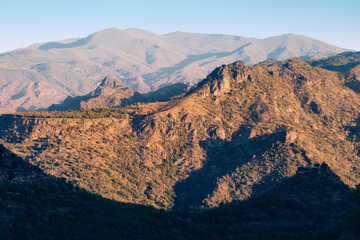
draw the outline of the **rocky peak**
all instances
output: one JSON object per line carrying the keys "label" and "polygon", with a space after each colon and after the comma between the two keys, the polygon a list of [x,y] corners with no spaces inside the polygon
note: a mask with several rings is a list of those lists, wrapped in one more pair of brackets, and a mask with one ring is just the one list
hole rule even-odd
{"label": "rocky peak", "polygon": [[223,65],[223,66],[220,67],[216,69],[211,73],[209,77],[211,82],[210,87],[210,93],[212,93],[214,95],[218,95],[221,93],[226,93],[230,91],[230,81],[231,81],[227,67]]}
{"label": "rocky peak", "polygon": [[286,60],[270,63],[268,65],[258,64],[252,67],[247,67],[241,60],[228,65],[223,65],[217,68],[206,77],[202,82],[197,85],[199,86],[190,92],[200,92],[205,95],[210,94],[216,96],[229,93],[233,89],[237,87],[240,83],[247,82],[252,82],[255,84],[262,83],[260,84],[266,83],[268,78],[281,78],[287,81],[291,81],[298,86],[303,85],[311,86],[325,84],[327,77],[334,77],[330,72],[326,72],[322,69],[314,69],[312,66],[298,58],[294,58]]}
{"label": "rocky peak", "polygon": [[92,92],[90,94],[91,97],[95,97],[99,96],[103,94],[109,95],[115,93],[125,95],[132,95],[134,94],[134,90],[133,90],[122,83],[122,81],[118,79],[106,76],[102,81],[98,87]]}
{"label": "rocky peak", "polygon": [[198,88],[203,88],[205,87],[210,94],[217,95],[230,92],[231,88],[231,82],[241,82],[249,78],[249,68],[241,60],[232,64],[227,65],[223,65],[217,68],[211,73],[210,73],[206,79],[202,82],[198,84]]}
{"label": "rocky peak", "polygon": [[292,58],[287,60],[285,60],[278,63],[284,64],[283,65],[283,66],[292,70],[296,70],[300,67],[306,67],[306,66],[310,67],[307,63],[302,60],[298,58]]}
{"label": "rocky peak", "polygon": [[99,86],[107,86],[115,88],[116,87],[125,87],[125,86],[121,80],[107,76],[102,80],[102,81]]}
{"label": "rocky peak", "polygon": [[[357,185],[360,174],[358,167],[360,160],[358,152],[353,150],[359,148],[359,129],[360,95],[345,86],[339,74],[319,68],[314,68],[299,59],[292,59],[267,66],[259,65],[248,67],[241,62],[221,66],[216,69],[189,94],[166,103],[141,104],[125,109],[89,111],[91,118],[102,112],[99,118],[112,111],[126,113],[118,118],[91,120],[84,124],[75,119],[78,128],[74,129],[61,119],[45,119],[46,123],[36,123],[37,127],[29,128],[12,127],[13,135],[8,133],[9,127],[5,127],[1,137],[19,151],[24,152],[32,161],[57,173],[68,172],[68,179],[79,174],[68,167],[68,163],[77,164],[89,177],[76,180],[90,189],[99,185],[98,193],[109,198],[167,208],[213,207],[235,200],[243,200],[269,189],[277,182],[295,175],[299,167],[311,167],[314,163],[325,161],[331,168],[336,170],[342,181],[351,186]],[[133,103],[136,96],[124,97],[116,93],[112,95],[77,99],[79,108],[119,107]],[[106,78],[98,89],[117,86],[110,78]],[[115,175],[125,174],[116,183],[111,180]],[[39,130],[36,135],[22,134]],[[102,184],[103,179],[108,179],[109,184]],[[76,149],[80,153],[75,155],[72,149]],[[51,129],[61,129],[61,134]],[[85,168],[85,163],[94,168]],[[138,193],[134,197],[132,188]],[[15,142],[21,136],[20,143]],[[144,178],[138,178],[140,172]],[[6,124],[9,119],[2,119]],[[70,149],[66,146],[77,146]],[[99,168],[101,161],[104,167]],[[119,194],[119,189],[125,190]],[[54,159],[58,159],[55,166]]]}

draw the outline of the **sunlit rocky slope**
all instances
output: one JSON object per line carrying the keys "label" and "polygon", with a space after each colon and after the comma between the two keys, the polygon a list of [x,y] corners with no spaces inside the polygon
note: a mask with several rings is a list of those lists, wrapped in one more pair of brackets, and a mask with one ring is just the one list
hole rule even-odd
{"label": "sunlit rocky slope", "polygon": [[312,168],[316,164],[326,163],[335,174],[348,186],[353,187],[359,183],[360,175],[358,150],[359,146],[359,125],[360,96],[355,90],[347,85],[349,74],[336,72],[314,67],[301,60],[295,58],[266,66],[258,65],[250,67],[241,62],[221,66],[217,68],[195,88],[182,97],[166,102],[162,102],[132,105],[125,108],[84,110],[80,111],[32,113],[16,115],[2,115],[0,119],[0,134],[5,146],[51,175],[62,177],[89,191],[117,201],[149,205],[159,208],[179,208],[184,209],[202,207],[209,208],[237,200],[245,200],[257,193],[267,192],[278,182],[295,175],[300,167]]}

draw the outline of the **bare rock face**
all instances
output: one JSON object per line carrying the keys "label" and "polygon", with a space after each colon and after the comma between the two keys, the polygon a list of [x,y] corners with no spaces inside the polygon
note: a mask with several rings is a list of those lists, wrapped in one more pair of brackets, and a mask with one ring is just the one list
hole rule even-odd
{"label": "bare rock face", "polygon": [[224,129],[221,126],[217,125],[212,125],[207,131],[209,138],[206,140],[205,141],[207,147],[210,148],[220,147],[224,145],[225,139],[226,137]]}
{"label": "bare rock face", "polygon": [[296,140],[298,136],[298,133],[295,131],[289,131],[291,132],[286,132],[286,137],[285,142],[288,143],[294,143]]}
{"label": "bare rock face", "polygon": [[228,72],[226,70],[224,65],[224,68],[222,67],[219,68],[214,71],[210,76],[211,85],[210,86],[210,93],[214,95],[215,96],[224,93],[228,93],[230,90],[230,82],[231,80]]}
{"label": "bare rock face", "polygon": [[108,76],[106,76],[102,81],[96,90],[90,93],[89,95],[93,97],[97,97],[101,95],[112,95],[113,93],[122,94],[123,94],[123,98],[128,97],[133,95],[135,91],[128,87],[124,85],[122,81],[115,78],[112,78]]}
{"label": "bare rock face", "polygon": [[238,61],[231,65],[223,65],[215,69],[212,73],[208,75],[204,82],[209,82],[209,93],[215,96],[228,93],[231,91],[231,85],[236,83],[240,83],[244,81],[251,81],[250,71],[249,71],[247,66],[242,61]]}

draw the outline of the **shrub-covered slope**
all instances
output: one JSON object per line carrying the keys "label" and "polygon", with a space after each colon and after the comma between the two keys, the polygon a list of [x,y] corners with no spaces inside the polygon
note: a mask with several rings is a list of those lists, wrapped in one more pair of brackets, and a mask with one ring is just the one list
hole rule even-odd
{"label": "shrub-covered slope", "polygon": [[240,62],[217,68],[194,89],[184,97],[167,102],[143,104],[117,109],[101,109],[75,112],[33,113],[18,115],[3,115],[0,119],[0,134],[5,146],[51,175],[62,177],[87,190],[113,200],[149,205],[159,208],[176,208],[213,207],[236,200],[245,200],[257,193],[265,192],[282,179],[294,176],[298,168],[324,162],[350,187],[359,183],[360,175],[358,150],[359,146],[358,114],[360,107],[359,95],[352,89],[346,86],[343,75],[311,66],[298,59],[291,59],[266,66],[260,65],[249,67]]}
{"label": "shrub-covered slope", "polygon": [[120,203],[105,199],[82,190],[63,180],[45,174],[37,167],[30,164],[8,151],[0,144],[0,236],[1,240],[14,239],[130,239],[283,239],[309,239],[318,231],[333,227],[336,221],[342,214],[351,212],[354,208],[354,201],[348,187],[344,185],[336,175],[326,168],[304,168],[298,171],[296,175],[277,184],[266,193],[261,195],[255,196],[243,202],[235,202],[210,210],[195,210],[191,212],[158,210],[151,207]]}
{"label": "shrub-covered slope", "polygon": [[323,58],[315,60],[311,60],[307,61],[310,65],[316,67],[320,67],[329,70],[341,72],[346,72],[352,68],[360,64],[360,52],[343,52],[345,53],[341,53],[334,56]]}

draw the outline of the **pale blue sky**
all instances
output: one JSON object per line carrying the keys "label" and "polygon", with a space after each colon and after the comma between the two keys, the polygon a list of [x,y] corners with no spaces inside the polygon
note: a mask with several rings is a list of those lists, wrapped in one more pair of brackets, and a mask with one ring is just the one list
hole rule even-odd
{"label": "pale blue sky", "polygon": [[161,34],[176,31],[180,31],[204,33],[221,33],[260,38],[289,33],[301,34],[321,40],[348,49],[360,50],[360,0],[246,0],[181,0],[177,1],[171,0],[129,0],[125,1],[105,0],[0,0],[0,52],[28,46],[34,43],[60,40],[77,37],[84,37],[92,33],[106,28],[115,27],[122,29],[131,28],[140,28]]}

